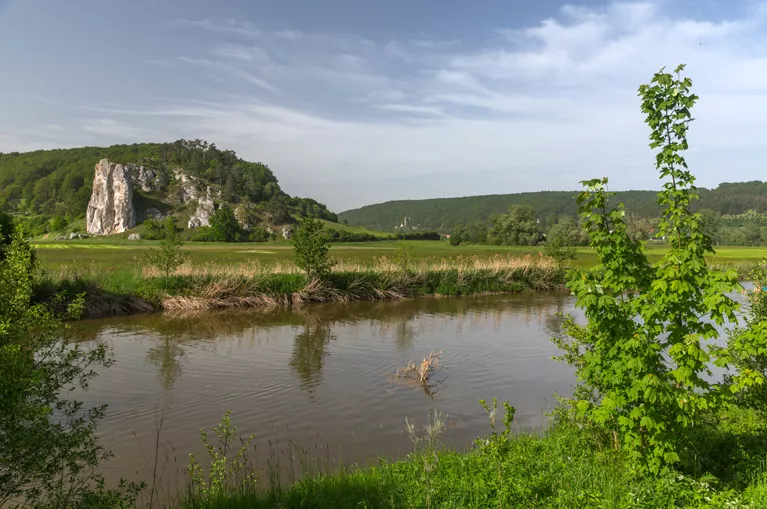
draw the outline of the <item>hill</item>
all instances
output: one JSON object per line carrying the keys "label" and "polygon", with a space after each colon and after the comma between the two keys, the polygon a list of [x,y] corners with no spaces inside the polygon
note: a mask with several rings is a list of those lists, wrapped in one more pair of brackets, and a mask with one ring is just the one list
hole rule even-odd
{"label": "hill", "polygon": [[[342,212],[338,216],[340,221],[347,221],[350,225],[385,231],[395,231],[407,217],[408,227],[423,230],[435,229],[444,232],[451,232],[456,224],[467,224],[487,221],[494,215],[506,213],[512,205],[520,205],[532,207],[538,219],[545,223],[550,216],[576,216],[577,208],[574,198],[578,191],[542,191],[525,193],[416,200],[391,201]],[[756,181],[741,183],[722,183],[715,190],[699,189],[701,198],[695,205],[698,209],[711,209],[722,215],[738,215],[753,211],[757,213],[767,212],[767,182]],[[657,203],[657,191],[619,191],[614,199],[624,202],[629,213],[641,218],[655,218],[660,214],[661,208]]]}
{"label": "hill", "polygon": [[32,218],[40,224],[53,218],[62,218],[71,223],[83,219],[91,197],[95,166],[102,158],[114,163],[129,166],[134,181],[133,202],[139,216],[141,211],[155,209],[164,213],[171,212],[182,217],[191,215],[194,204],[188,204],[184,194],[191,181],[201,194],[208,188],[214,193],[218,202],[234,207],[245,203],[248,211],[273,224],[285,222],[292,216],[308,216],[335,222],[338,217],[325,206],[310,198],[291,197],[280,188],[277,178],[268,166],[259,162],[248,162],[238,157],[234,151],[218,149],[214,144],[199,140],[179,140],[171,143],[149,143],[37,151],[25,153],[0,153],[0,210],[7,211],[21,217]]}

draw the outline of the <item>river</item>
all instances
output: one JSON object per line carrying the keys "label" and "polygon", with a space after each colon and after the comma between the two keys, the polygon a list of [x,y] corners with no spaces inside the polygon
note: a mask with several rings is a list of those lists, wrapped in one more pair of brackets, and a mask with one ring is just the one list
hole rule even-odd
{"label": "river", "polygon": [[[198,430],[215,426],[227,410],[242,436],[254,434],[256,463],[263,464],[269,456],[282,458],[280,469],[308,457],[330,468],[341,463],[367,464],[381,456],[396,460],[412,449],[404,431],[406,416],[420,425],[426,422],[428,412],[435,409],[446,415],[447,428],[443,442],[466,449],[474,438],[489,431],[489,422],[478,402],[480,398],[507,400],[517,408],[515,427],[528,430],[543,427],[546,413],[555,405],[554,394],[569,395],[574,381],[572,368],[551,359],[558,351],[548,338],[561,331],[560,313],[575,313],[572,298],[565,294],[526,293],[449,299],[432,299],[316,305],[290,309],[251,309],[189,315],[153,314],[82,322],[78,335],[83,343],[102,342],[110,347],[115,361],[79,397],[88,405],[108,403],[107,415],[100,426],[101,442],[115,453],[103,470],[107,478],[152,479],[156,450],[158,454],[157,480],[167,494],[183,488],[189,452],[203,453]],[[391,376],[410,361],[419,361],[432,351],[441,352],[442,368],[434,377],[439,384],[430,391],[398,383]]]}

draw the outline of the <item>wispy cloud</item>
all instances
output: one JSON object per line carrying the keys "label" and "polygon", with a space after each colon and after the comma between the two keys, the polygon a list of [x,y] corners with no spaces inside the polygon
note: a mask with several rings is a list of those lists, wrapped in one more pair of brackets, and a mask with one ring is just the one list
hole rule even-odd
{"label": "wispy cloud", "polygon": [[[200,71],[195,94],[166,90],[158,108],[114,102],[87,110],[93,117],[80,128],[105,140],[144,139],[148,117],[153,130],[170,139],[178,137],[207,138],[250,158],[271,164],[291,192],[319,197],[339,209],[392,198],[575,188],[579,180],[608,174],[617,188],[649,188],[657,186],[635,89],[662,66],[686,62],[700,99],[692,132],[690,160],[706,185],[715,185],[721,180],[756,178],[761,174],[767,127],[767,8],[754,8],[743,18],[714,21],[674,14],[661,2],[620,2],[597,8],[566,6],[555,16],[526,27],[489,29],[483,39],[467,40],[418,36],[374,38],[366,34],[322,33],[264,26],[240,21],[176,20],[174,29],[195,34],[197,42],[172,61]],[[399,182],[397,191],[369,184],[383,180]],[[466,178],[442,178],[446,172]],[[401,186],[411,178],[414,187]]]}

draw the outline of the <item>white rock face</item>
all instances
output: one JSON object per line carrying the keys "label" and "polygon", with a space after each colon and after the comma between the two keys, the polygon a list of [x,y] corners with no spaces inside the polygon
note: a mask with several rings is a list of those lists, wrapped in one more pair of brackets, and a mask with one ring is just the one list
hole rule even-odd
{"label": "white rock face", "polygon": [[143,166],[133,168],[133,173],[136,181],[144,192],[153,192],[156,186],[156,181],[157,175],[153,170],[144,168]]}
{"label": "white rock face", "polygon": [[133,234],[129,234],[128,239],[129,240],[141,240],[141,234],[135,233]]}
{"label": "white rock face", "polygon": [[183,204],[198,198],[197,184],[194,178],[185,174],[181,169],[174,169],[174,178],[180,181],[179,192],[179,201]]}
{"label": "white rock face", "polygon": [[188,228],[206,227],[210,225],[210,219],[215,210],[215,205],[211,196],[211,191],[208,186],[206,196],[199,198],[197,209],[188,222]]}
{"label": "white rock face", "polygon": [[123,232],[134,227],[136,223],[135,212],[133,205],[133,190],[129,168],[119,164],[111,163],[106,159],[102,159],[95,167],[92,195],[87,210],[86,217],[87,233],[94,235],[106,235]]}

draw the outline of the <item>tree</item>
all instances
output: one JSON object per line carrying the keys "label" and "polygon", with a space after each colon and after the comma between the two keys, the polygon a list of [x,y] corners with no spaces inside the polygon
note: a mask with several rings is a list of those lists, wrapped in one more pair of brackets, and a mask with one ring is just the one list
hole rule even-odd
{"label": "tree", "polygon": [[221,205],[211,217],[210,222],[214,241],[219,242],[235,242],[240,240],[242,230],[231,208],[225,205]]}
{"label": "tree", "polygon": [[319,220],[308,218],[304,218],[299,224],[293,235],[294,256],[294,260],[297,266],[302,269],[311,277],[324,277],[330,270],[332,265],[328,258],[328,254],[330,246],[327,238],[324,234],[324,224]]}
{"label": "tree", "polygon": [[571,271],[568,285],[589,322],[583,327],[570,318],[565,325],[571,341],[553,339],[565,352],[562,358],[573,364],[580,382],[571,405],[578,417],[613,432],[615,446],[625,449],[638,471],[658,473],[663,466],[679,461],[697,421],[706,413],[721,405],[723,400],[747,385],[764,381],[757,372],[740,372],[727,387],[710,381],[710,365],[728,366],[734,355],[710,342],[719,336],[715,325],[735,318],[736,304],[727,294],[739,288],[737,273],[708,270],[705,256],[713,253],[712,239],[702,226],[702,215],[691,212],[690,205],[698,196],[694,178],[681,153],[688,148],[686,135],[692,119],[690,110],[699,97],[690,92],[691,80],[680,76],[684,66],[679,66],[673,75],[661,71],[654,76],[651,84],[639,87],[645,121],[651,129],[650,148],[657,149],[656,168],[664,185],[657,202],[664,207],[658,233],[671,240],[669,252],[654,266],[645,255],[643,245],[630,237],[623,204],[610,208],[605,178],[587,181],[577,201],[600,265],[593,271]]}
{"label": "tree", "polygon": [[560,217],[556,222],[552,224],[547,234],[547,244],[555,239],[559,239],[560,244],[566,246],[587,246],[589,241],[588,235],[578,224],[572,217]]}
{"label": "tree", "polygon": [[96,374],[93,368],[111,364],[104,344],[86,350],[80,344],[68,342],[70,330],[60,319],[78,317],[84,303],[81,296],[74,300],[65,316],[58,316],[44,303],[34,303],[33,289],[42,281],[32,247],[25,241],[21,228],[17,228],[8,242],[4,237],[0,267],[0,353],[0,507],[16,501],[30,507],[59,507],[76,508],[95,507],[129,508],[141,487],[134,484],[127,485],[121,482],[121,489],[111,490],[105,488],[101,477],[93,472],[110,454],[98,444],[95,432],[97,423],[104,414],[105,405],[85,410],[80,402],[64,399],[72,388],[83,389]]}
{"label": "tree", "polygon": [[496,217],[488,234],[488,242],[497,245],[528,246],[537,245],[541,237],[537,221],[534,215],[532,207],[519,205],[511,206],[508,214],[502,214]]}
{"label": "tree", "polygon": [[574,246],[568,243],[567,239],[559,235],[554,236],[549,236],[544,247],[544,254],[549,257],[553,258],[557,263],[560,270],[565,262],[576,258],[576,250]]}
{"label": "tree", "polygon": [[167,286],[171,274],[188,259],[188,254],[180,251],[184,243],[180,231],[177,227],[172,217],[167,217],[163,223],[161,238],[159,245],[159,249],[153,249],[147,254],[148,262],[160,270],[164,277]]}
{"label": "tree", "polygon": [[292,218],[289,210],[283,199],[280,197],[275,197],[268,201],[265,206],[265,213],[267,222],[271,225],[277,225],[291,222]]}
{"label": "tree", "polygon": [[61,216],[54,216],[51,220],[50,229],[54,232],[58,232],[64,230],[68,224],[67,220]]}

